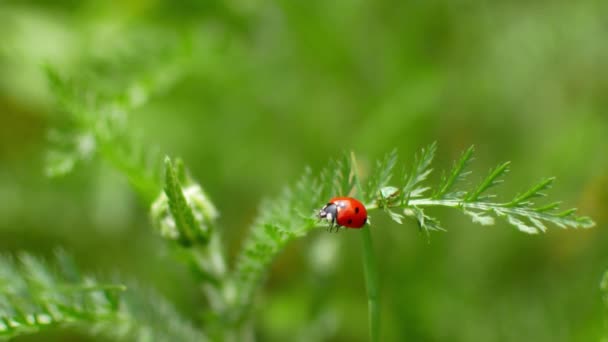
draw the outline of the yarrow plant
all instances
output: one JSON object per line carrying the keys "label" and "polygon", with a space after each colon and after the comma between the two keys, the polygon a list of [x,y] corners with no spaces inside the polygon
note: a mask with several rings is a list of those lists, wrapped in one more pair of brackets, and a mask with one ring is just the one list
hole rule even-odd
{"label": "yarrow plant", "polygon": [[[210,305],[204,310],[200,324],[189,324],[161,297],[135,284],[117,279],[105,283],[80,274],[63,252],[59,256],[60,272],[52,273],[52,267],[29,255],[23,255],[17,263],[9,257],[0,258],[0,336],[11,337],[42,330],[52,326],[77,325],[94,333],[117,334],[141,341],[160,341],[246,340],[252,336],[251,314],[256,292],[262,284],[275,257],[291,241],[305,236],[313,230],[326,227],[314,214],[330,197],[350,195],[360,199],[370,212],[384,212],[395,222],[405,225],[408,219],[425,232],[445,230],[438,220],[426,210],[432,207],[447,207],[455,209],[470,217],[474,224],[492,225],[499,219],[525,233],[534,234],[545,231],[551,225],[563,228],[587,228],[595,225],[590,218],[577,216],[574,209],[558,211],[558,202],[536,203],[553,184],[554,178],[544,178],[508,201],[498,201],[490,191],[501,183],[510,166],[508,162],[495,167],[473,187],[466,187],[467,167],[472,159],[473,147],[467,149],[449,171],[445,172],[436,187],[428,183],[436,148],[435,142],[420,151],[406,173],[399,163],[396,151],[389,153],[365,176],[359,174],[359,166],[353,153],[338,158],[316,173],[309,167],[293,186],[285,188],[280,196],[263,202],[235,261],[229,264],[217,220],[219,211],[201,185],[189,173],[180,158],[162,157],[140,143],[129,125],[129,114],[181,77],[189,58],[187,44],[170,37],[167,44],[162,44],[164,69],[152,58],[161,52],[147,51],[152,61],[140,65],[123,56],[122,63],[101,62],[103,73],[93,73],[84,78],[68,77],[50,66],[46,69],[52,90],[63,114],[61,127],[49,135],[55,146],[48,154],[47,172],[51,177],[70,173],[79,162],[90,160],[97,156],[107,161],[126,177],[134,190],[149,208],[151,224],[179,259],[186,262],[201,285]],[[362,240],[364,269],[370,316],[370,340],[380,340],[379,295],[372,241],[373,223],[358,232]],[[96,87],[97,81],[112,79],[113,75],[120,75],[119,82],[111,87]],[[123,66],[130,61],[139,67],[132,70]]]}

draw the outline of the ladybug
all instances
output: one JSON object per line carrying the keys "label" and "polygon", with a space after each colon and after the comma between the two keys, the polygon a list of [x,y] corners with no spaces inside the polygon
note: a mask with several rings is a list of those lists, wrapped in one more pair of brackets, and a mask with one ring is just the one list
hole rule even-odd
{"label": "ladybug", "polygon": [[322,208],[320,210],[318,214],[319,219],[325,219],[330,222],[330,231],[336,224],[337,228],[342,227],[353,228],[357,229],[363,227],[367,221],[367,211],[364,205],[356,199],[349,197],[334,197]]}

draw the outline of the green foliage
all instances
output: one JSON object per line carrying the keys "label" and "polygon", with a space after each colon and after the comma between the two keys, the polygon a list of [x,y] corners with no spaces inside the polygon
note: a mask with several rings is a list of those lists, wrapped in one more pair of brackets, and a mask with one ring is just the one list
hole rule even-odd
{"label": "green foliage", "polygon": [[318,222],[313,213],[320,203],[329,199],[327,196],[333,191],[343,191],[343,181],[349,178],[350,169],[343,166],[348,161],[344,159],[336,162],[330,162],[331,166],[341,166],[334,169],[328,167],[320,172],[319,176],[313,177],[311,170],[307,169],[295,186],[285,189],[280,197],[274,200],[267,200],[262,203],[259,213],[243,246],[232,275],[237,289],[236,308],[235,319],[242,320],[244,315],[251,304],[254,292],[265,276],[271,262],[274,258],[286,245],[291,240],[303,236],[317,226]]}
{"label": "green foliage", "polygon": [[119,293],[127,289],[122,285],[110,285],[98,282],[94,277],[80,275],[70,259],[63,252],[58,252],[56,270],[42,260],[27,254],[21,254],[16,262],[10,257],[4,256],[0,258],[0,337],[8,338],[24,334],[33,333],[53,327],[70,325],[77,326],[87,323],[91,329],[98,324],[111,322],[115,324],[123,319],[120,309],[119,300]]}
{"label": "green foliage", "polygon": [[[159,171],[162,165],[157,151],[144,145],[137,133],[129,124],[129,114],[148,102],[151,97],[163,91],[176,82],[187,68],[189,56],[189,42],[182,37],[160,32],[151,42],[150,36],[141,37],[136,32],[126,38],[132,44],[108,58],[94,59],[80,71],[85,74],[74,77],[61,77],[53,67],[46,67],[49,84],[62,110],[67,116],[67,122],[58,119],[59,129],[52,131],[50,136],[53,147],[47,154],[47,175],[52,176],[61,176],[70,172],[79,161],[89,160],[98,155],[126,176],[133,188],[150,207],[152,222],[164,239],[179,242],[174,255],[186,262],[197,276],[205,283],[204,290],[213,308],[222,314],[228,305],[224,288],[231,286],[225,276],[226,270],[220,236],[212,229],[218,213],[201,186],[189,177],[181,160],[172,161],[167,157],[164,162],[164,180]],[[147,305],[137,310],[137,314],[150,313],[146,319],[166,317],[171,323],[171,329],[153,322],[148,327],[136,325],[134,330],[141,330],[138,338],[157,340],[170,333],[166,340],[200,340],[196,332],[188,333],[189,328],[176,323],[182,319],[169,309],[169,305],[158,298],[158,304],[152,312]],[[132,296],[135,307],[154,302],[154,296],[140,297]],[[175,329],[184,327],[181,338],[176,338],[180,333]],[[166,329],[154,329],[155,324]]]}
{"label": "green foliage", "polygon": [[106,326],[100,333],[127,341],[149,342],[156,341],[168,342],[173,341],[183,341],[202,342],[207,341],[208,337],[177,311],[170,302],[157,292],[141,286],[135,283],[129,283],[128,290],[123,297],[121,314],[126,318],[119,324]]}
{"label": "green foliage", "polygon": [[67,327],[75,327],[93,334],[99,334],[127,341],[205,341],[205,336],[194,328],[165,300],[158,294],[134,284],[127,286],[120,284],[109,284],[101,282],[91,275],[82,275],[72,259],[60,249],[56,254],[55,262],[50,264],[41,259],[25,253],[20,254],[17,260],[7,256],[0,257],[0,339],[9,339],[16,336],[35,333],[52,328]]}
{"label": "green foliage", "polygon": [[[459,238],[424,245],[388,227],[376,227],[384,213],[407,229],[442,230],[456,226],[441,215],[448,207],[481,225],[504,223],[533,233],[557,224],[583,226],[593,223],[589,220],[576,221],[572,210],[558,212],[558,202],[542,201],[554,179],[544,179],[519,193],[499,183],[524,184],[530,173],[545,169],[565,181],[560,197],[574,193],[584,211],[597,215],[599,226],[606,220],[606,72],[608,45],[601,43],[605,33],[605,1],[548,2],[539,7],[531,2],[471,2],[466,12],[440,2],[247,2],[246,6],[234,1],[9,1],[0,6],[0,239],[4,249],[47,249],[58,242],[85,246],[89,262],[115,263],[125,274],[146,274],[146,285],[159,283],[166,292],[184,301],[182,284],[170,280],[180,269],[149,274],[149,256],[157,254],[187,264],[205,297],[190,311],[210,340],[250,340],[252,335],[266,340],[286,340],[301,329],[315,329],[301,314],[310,306],[312,312],[336,311],[316,324],[336,335],[325,339],[363,340],[361,294],[353,283],[361,274],[356,268],[357,257],[371,250],[343,246],[338,267],[328,267],[322,280],[302,266],[310,240],[281,262],[263,310],[250,310],[273,260],[288,243],[318,229],[333,244],[352,243],[351,235],[375,234],[385,284],[376,290],[392,300],[379,309],[386,313],[382,340],[520,340],[522,335],[533,341],[594,340],[597,317],[589,317],[592,293],[584,293],[577,283],[590,288],[607,238],[603,229],[570,241],[572,232],[561,232],[559,239],[525,241],[503,232],[458,231]],[[259,205],[264,190],[287,181],[294,165],[318,165],[341,149],[351,148],[373,157],[379,151],[410,148],[430,136],[440,136],[442,145],[474,142],[522,167],[518,174],[507,173],[507,165],[471,165],[473,149],[468,149],[444,174],[432,162],[435,146],[419,154],[413,163],[397,160],[396,151],[376,161],[359,165],[344,155],[319,172],[307,169],[308,180]],[[129,283],[129,291],[121,293],[121,314],[127,323],[110,322],[114,330],[141,331],[127,340],[158,340],[162,336],[177,341],[205,339],[158,295]],[[337,194],[359,197],[370,208],[373,228],[328,235],[313,216],[322,204]],[[62,177],[87,162],[86,175],[71,175],[58,181],[40,180],[39,152],[47,151],[47,174]],[[142,201],[139,205],[107,168],[95,168],[99,159],[125,177]],[[148,210],[153,230],[161,239],[146,237],[142,219]],[[519,260],[534,260],[541,273],[530,271]],[[460,318],[436,321],[442,312],[460,313]],[[438,279],[450,279],[450,289],[437,292]],[[103,239],[116,239],[109,260]],[[196,172],[197,180],[190,177],[176,153]],[[47,91],[39,65],[53,65],[45,68],[51,93]],[[500,249],[487,250],[498,234],[502,240]],[[205,190],[222,207],[222,220]],[[252,205],[261,209],[251,228]],[[442,254],[456,251],[465,240],[467,253]],[[42,141],[46,126],[51,150]],[[557,256],[564,267],[551,267]],[[82,322],[101,329],[102,322]],[[338,265],[335,256],[324,261]]]}
{"label": "green foliage", "polygon": [[401,194],[399,202],[405,204],[409,199],[421,197],[424,193],[430,189],[429,187],[423,187],[419,185],[426,180],[433,170],[430,168],[436,149],[436,143],[434,142],[426,148],[423,148],[419,154],[415,158],[411,173],[409,175],[405,175],[405,184],[401,190],[399,190]]}
{"label": "green foliage", "polygon": [[55,68],[49,66],[45,68],[50,87],[59,105],[60,110],[67,115],[58,119],[58,125],[61,129],[52,130],[49,134],[49,139],[54,147],[48,151],[46,173],[50,176],[61,176],[69,173],[78,162],[92,159],[96,154],[100,154],[116,168],[122,171],[133,186],[146,202],[150,202],[159,194],[160,176],[160,159],[157,151],[145,147],[129,125],[128,114],[144,105],[154,96],[162,92],[177,81],[185,70],[189,54],[187,39],[177,36],[160,32],[154,39],[140,35],[136,29],[124,38],[124,45],[118,46],[112,55],[103,57],[89,56],[89,64],[83,65],[78,74],[70,77],[65,77]]}
{"label": "green foliage", "polygon": [[468,171],[464,171],[471,161],[473,155],[474,149],[473,145],[463,152],[460,158],[453,166],[449,173],[442,176],[441,182],[433,196],[433,198],[457,198],[462,196],[463,192],[450,192],[456,183],[461,182],[472,172]]}
{"label": "green foliage", "polygon": [[[165,157],[165,184],[164,193],[167,197],[169,207],[171,215],[174,220],[173,225],[176,229],[172,236],[177,236],[178,241],[185,246],[189,246],[195,243],[199,243],[204,244],[208,242],[209,234],[209,230],[208,226],[204,224],[203,220],[199,221],[195,218],[193,210],[187,201],[178,178],[178,174],[183,172],[183,165],[180,161],[182,172],[174,167],[169,157]],[[182,179],[185,177],[182,174]],[[201,209],[199,212],[203,212]]]}
{"label": "green foliage", "polygon": [[[362,199],[365,201],[371,201],[375,195],[377,190],[382,188],[386,186],[393,176],[393,172],[397,161],[397,149],[393,149],[389,154],[387,154],[383,160],[377,162],[375,168],[372,172],[372,176],[367,183],[367,186],[362,189]],[[380,194],[381,196],[384,194]]]}
{"label": "green foliage", "polygon": [[[472,158],[473,148],[467,149],[448,174],[443,176],[439,186],[432,196],[426,198],[422,195],[431,188],[422,184],[432,172],[430,165],[436,149],[436,144],[432,143],[428,148],[424,149],[416,159],[414,168],[403,187],[386,187],[376,192],[376,200],[369,205],[370,208],[402,208],[404,215],[417,221],[420,227],[426,230],[441,230],[438,220],[426,214],[422,207],[445,206],[459,209],[472,218],[473,222],[485,225],[491,225],[495,223],[494,217],[504,218],[506,222],[524,232],[532,234],[546,231],[545,222],[554,224],[562,228],[588,228],[594,226],[594,222],[588,217],[581,217],[575,216],[575,209],[569,209],[561,212],[557,211],[558,206],[556,202],[546,205],[536,205],[531,199],[547,196],[544,192],[552,186],[554,178],[546,178],[516,196],[508,202],[495,202],[491,200],[497,197],[493,194],[485,194],[490,189],[502,183],[502,177],[508,172],[510,163],[506,162],[499,165],[495,168],[472,190],[454,190],[470,172],[466,171],[466,167]],[[388,211],[392,219],[398,223],[403,222],[400,214]],[[379,172],[375,177],[381,177]],[[391,196],[385,196],[387,191]]]}
{"label": "green foliage", "polygon": [[[49,152],[47,173],[52,176],[67,174],[79,161],[91,159],[97,154],[125,175],[135,190],[150,207],[150,217],[161,236],[171,244],[176,257],[188,264],[200,281],[211,309],[204,312],[206,326],[213,338],[221,339],[246,333],[250,311],[257,289],[263,281],[271,263],[290,241],[304,236],[317,227],[325,227],[316,219],[316,212],[330,197],[353,195],[365,201],[369,210],[382,209],[396,222],[403,223],[404,218],[412,218],[425,231],[444,230],[437,219],[427,213],[427,207],[442,206],[457,208],[482,225],[495,224],[494,217],[501,217],[524,232],[533,233],[546,230],[544,221],[563,227],[588,227],[594,224],[589,218],[574,216],[574,211],[556,212],[557,205],[537,206],[531,200],[542,196],[553,182],[552,178],[546,179],[504,203],[491,201],[495,196],[487,192],[502,182],[502,178],[508,171],[509,162],[497,166],[473,190],[460,189],[463,180],[471,173],[466,169],[473,157],[473,147],[467,149],[449,171],[443,175],[435,190],[427,183],[432,172],[431,166],[437,147],[435,142],[417,154],[409,172],[400,172],[397,150],[393,150],[377,163],[364,180],[360,180],[354,156],[344,155],[333,161],[316,175],[309,168],[294,186],[286,188],[276,199],[264,201],[233,266],[226,267],[226,254],[220,236],[221,229],[216,226],[217,210],[200,185],[189,176],[181,159],[164,158],[164,179],[160,173],[161,168],[159,154],[143,145],[129,125],[128,114],[177,80],[185,69],[183,62],[187,57],[185,43],[171,36],[167,54],[150,48],[150,63],[127,62],[138,66],[125,73],[124,60],[139,61],[140,56],[127,56],[119,63],[109,60],[88,69],[94,71],[86,77],[62,78],[53,68],[46,68],[50,85],[63,111],[68,114],[68,123],[52,136],[55,148]],[[366,247],[366,270],[372,306],[378,312],[377,289],[372,276],[375,272],[371,256],[371,235],[363,240]],[[148,319],[156,319],[164,315],[169,322],[179,316],[161,301]],[[169,333],[174,335],[185,334],[180,340],[198,339],[199,332],[187,326]],[[140,329],[140,336],[165,336],[155,330],[145,331],[150,324]],[[98,69],[117,76],[117,81],[106,84],[110,77],[97,74]],[[141,298],[126,308],[139,307],[141,302],[152,304]],[[157,68],[161,65],[179,65],[176,71],[171,68]],[[378,336],[377,324],[372,324],[373,336]],[[136,310],[130,314],[134,317],[146,311]]]}

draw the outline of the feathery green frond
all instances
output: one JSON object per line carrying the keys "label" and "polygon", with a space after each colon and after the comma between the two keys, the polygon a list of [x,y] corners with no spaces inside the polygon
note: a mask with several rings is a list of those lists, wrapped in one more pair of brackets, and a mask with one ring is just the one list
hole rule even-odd
{"label": "feathery green frond", "polygon": [[50,329],[71,326],[93,334],[109,336],[122,340],[143,341],[206,341],[206,336],[195,328],[185,319],[161,296],[148,289],[144,289],[136,285],[109,284],[100,282],[90,275],[82,275],[71,258],[60,249],[56,254],[55,262],[50,264],[39,258],[25,253],[20,254],[16,260],[8,256],[0,256],[0,341],[23,335],[35,333]]}
{"label": "feathery green frond", "polygon": [[392,177],[394,172],[394,168],[397,162],[398,153],[396,149],[394,149],[385,156],[383,160],[377,162],[375,167],[368,178],[367,186],[363,189],[364,196],[362,199],[365,201],[372,201],[378,194],[382,195],[378,190],[388,184]]}
{"label": "feathery green frond", "polygon": [[426,215],[422,209],[415,206],[411,206],[404,210],[405,215],[414,219],[417,221],[419,228],[425,231],[446,231],[440,225],[438,220],[430,216]]}
{"label": "feathery green frond", "polygon": [[81,276],[73,264],[64,254],[60,253],[58,257],[57,269],[40,259],[27,254],[21,254],[17,260],[7,256],[0,257],[0,338],[9,338],[26,334],[34,333],[54,327],[63,326],[83,326],[91,328],[97,324],[108,322],[117,324],[123,319],[119,304],[119,293],[125,291],[126,287],[122,285],[107,284],[101,283],[91,276]]}
{"label": "feathery green frond", "polygon": [[475,190],[471,192],[466,196],[465,200],[471,202],[477,201],[482,193],[486,191],[490,188],[500,184],[505,181],[499,178],[503,176],[509,171],[510,162],[504,162],[492,170],[489,174],[479,185]]}
{"label": "feathery green frond", "polygon": [[430,189],[430,187],[424,187],[420,184],[425,181],[432,171],[430,166],[436,151],[436,142],[432,142],[427,148],[423,148],[419,154],[417,154],[410,175],[406,177],[405,185],[402,190],[402,198],[406,201],[411,198],[421,197],[424,193]]}
{"label": "feathery green frond", "polygon": [[57,129],[50,134],[49,139],[54,147],[47,152],[46,173],[50,176],[59,176],[67,174],[81,161],[87,161],[99,153],[114,166],[125,174],[129,181],[146,202],[150,203],[157,195],[161,189],[160,164],[161,159],[156,151],[145,147],[130,130],[127,124],[129,113],[147,103],[151,97],[162,92],[177,81],[185,71],[189,56],[186,39],[170,34],[160,32],[153,42],[142,38],[133,30],[120,39],[131,43],[118,46],[116,51],[108,59],[89,58],[90,64],[83,65],[79,73],[70,77],[63,76],[50,65],[45,68],[50,87],[62,111],[66,113],[67,122],[60,122]]}
{"label": "feathery green frond", "polygon": [[[131,185],[147,204],[151,204],[150,212],[153,223],[165,239],[178,241],[181,247],[173,249],[196,273],[213,309],[219,311],[228,304],[224,290],[226,269],[220,236],[214,230],[214,222],[219,214],[199,184],[190,179],[181,160],[172,161],[167,157],[164,162],[164,179],[161,173],[163,162],[158,151],[145,145],[129,125],[129,115],[133,110],[146,104],[152,97],[162,93],[186,73],[190,64],[189,39],[166,32],[161,32],[151,41],[149,35],[139,36],[137,30],[131,30],[119,39],[120,43],[110,58],[91,58],[80,68],[78,74],[69,76],[61,75],[55,68],[47,67],[47,76],[51,90],[65,115],[65,120],[58,120],[57,128],[50,137],[55,147],[48,152],[47,171],[48,176],[59,176],[68,173],[78,162],[91,159],[97,155],[107,161],[127,178]],[[140,340],[158,340],[154,334]],[[174,338],[166,340],[201,340],[195,339]]]}
{"label": "feathery green frond", "polygon": [[382,208],[395,222],[402,222],[402,215],[394,210],[402,207],[404,215],[415,219],[420,227],[429,230],[442,230],[437,221],[421,209],[425,207],[443,206],[460,209],[476,223],[483,225],[493,225],[496,218],[502,218],[507,223],[524,232],[532,234],[547,231],[547,222],[562,228],[589,228],[596,224],[588,217],[575,216],[576,208],[558,212],[559,202],[554,202],[544,205],[537,205],[530,200],[547,196],[544,192],[552,186],[555,178],[545,178],[528,189],[517,195],[511,200],[503,203],[489,201],[495,196],[483,194],[489,189],[503,183],[502,177],[509,171],[510,162],[505,162],[492,169],[487,177],[475,188],[469,191],[451,191],[457,182],[469,173],[464,171],[466,166],[472,159],[473,148],[468,148],[454,165],[448,175],[442,178],[440,185],[433,195],[427,198],[422,195],[431,188],[421,185],[431,171],[430,165],[435,149],[435,143],[428,148],[423,149],[415,161],[412,174],[409,178],[400,196],[405,196],[403,201],[390,200],[392,196],[399,194],[398,188],[394,186],[385,186],[377,190],[384,194],[368,205],[369,209]]}
{"label": "feathery green frond", "polygon": [[552,178],[545,180],[506,203],[489,202],[490,195],[483,195],[489,188],[499,185],[508,170],[509,162],[500,164],[475,188],[469,192],[453,190],[455,185],[469,173],[464,170],[472,159],[473,147],[467,149],[453,167],[449,174],[443,178],[439,187],[430,197],[424,197],[424,193],[431,188],[423,184],[432,170],[431,163],[437,147],[435,142],[419,153],[403,187],[392,186],[388,184],[393,177],[397,159],[397,152],[392,152],[377,164],[364,188],[353,169],[356,165],[355,156],[351,155],[350,170],[346,169],[344,160],[330,163],[330,167],[321,171],[318,177],[313,178],[309,168],[295,187],[286,189],[277,200],[265,202],[239,257],[233,277],[237,292],[236,306],[240,318],[251,302],[254,291],[264,277],[269,264],[288,242],[307,233],[317,225],[313,210],[323,204],[326,199],[339,194],[344,194],[344,187],[358,189],[356,196],[369,199],[368,210],[383,209],[396,223],[402,223],[405,217],[413,218],[423,231],[445,230],[436,219],[425,211],[427,207],[445,206],[460,209],[476,223],[483,225],[494,225],[496,217],[502,218],[509,224],[526,233],[535,233],[547,230],[544,223],[551,223],[561,227],[591,227],[594,223],[588,217],[574,217],[574,211],[556,212],[557,204],[536,207],[528,200],[542,195],[552,182]]}
{"label": "feathery green frond", "polygon": [[451,170],[447,176],[445,175],[443,176],[440,184],[437,191],[433,196],[433,198],[447,198],[458,197],[461,193],[452,193],[450,192],[455,185],[462,180],[472,172],[470,171],[465,171],[466,168],[471,161],[474,150],[474,146],[470,146],[468,149],[463,152],[459,160],[455,162]]}
{"label": "feathery green frond", "polygon": [[532,198],[539,197],[543,197],[548,196],[540,191],[550,189],[555,179],[554,177],[549,177],[551,178],[546,178],[542,180],[538,183],[526,191],[521,194],[517,195],[512,201],[507,204],[507,206],[525,206],[531,204],[528,200]]}
{"label": "feathery green frond", "polygon": [[[237,289],[237,297],[235,302],[236,320],[241,319],[251,302],[255,290],[266,274],[269,265],[277,254],[285,247],[288,242],[298,237],[302,237],[319,224],[314,214],[330,197],[337,195],[332,191],[339,191],[335,181],[328,175],[339,176],[343,185],[351,187],[354,181],[350,176],[350,168],[342,167],[348,160],[342,159],[338,162],[331,162],[330,166],[340,166],[336,169],[323,169],[317,177],[313,177],[311,170],[308,168],[295,186],[285,189],[280,197],[274,200],[267,200],[263,202],[258,216],[254,223],[237,260],[232,278]],[[344,180],[349,177],[348,182]]]}
{"label": "feathery green frond", "polygon": [[124,340],[142,342],[170,342],[174,341],[195,342],[204,342],[209,339],[203,332],[194,327],[193,323],[186,319],[174,308],[172,304],[161,295],[155,291],[141,286],[136,283],[131,282],[128,284],[129,290],[123,295],[122,308],[122,314],[127,318],[122,321],[122,325],[107,328],[114,330],[108,330],[100,331],[102,334]]}

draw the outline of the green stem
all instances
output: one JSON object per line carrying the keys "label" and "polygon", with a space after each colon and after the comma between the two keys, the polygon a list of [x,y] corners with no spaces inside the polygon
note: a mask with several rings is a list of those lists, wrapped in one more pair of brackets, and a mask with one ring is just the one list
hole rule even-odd
{"label": "green stem", "polygon": [[[580,226],[586,228],[591,227],[595,224],[589,220],[583,221],[579,218],[567,216],[566,212],[560,213],[548,213],[534,208],[526,207],[510,207],[508,203],[476,202],[468,202],[462,199],[430,199],[422,198],[420,199],[410,199],[404,207],[442,206],[446,207],[470,209],[488,212],[494,211],[500,216],[506,214],[533,218],[533,219],[549,221],[562,226],[565,224],[573,227]],[[373,203],[365,206],[368,211],[374,210],[379,208],[378,204]],[[400,207],[398,206],[387,206],[390,207]]]}
{"label": "green stem", "polygon": [[369,227],[366,227],[361,230],[361,235],[363,247],[363,265],[368,301],[370,336],[370,341],[375,342],[379,341],[380,323],[379,300],[377,271],[375,257],[373,249],[371,233]]}
{"label": "green stem", "polygon": [[[378,281],[375,256],[374,254],[371,233],[369,224],[361,230],[361,235],[363,251],[363,264],[365,281],[368,300],[368,311],[370,335],[370,341],[375,342],[379,341],[380,323]],[[363,190],[358,172],[356,158],[354,152],[351,152],[351,170],[354,184],[357,191],[363,195]]]}

